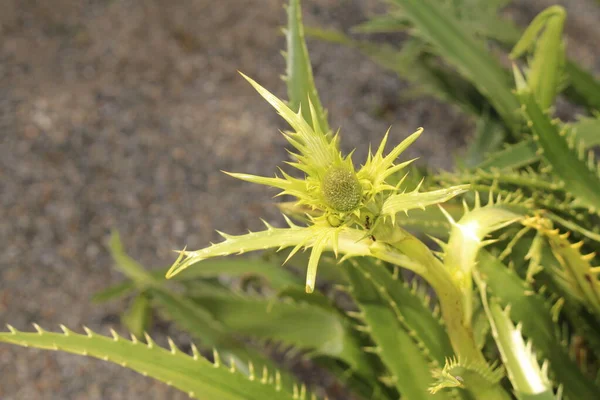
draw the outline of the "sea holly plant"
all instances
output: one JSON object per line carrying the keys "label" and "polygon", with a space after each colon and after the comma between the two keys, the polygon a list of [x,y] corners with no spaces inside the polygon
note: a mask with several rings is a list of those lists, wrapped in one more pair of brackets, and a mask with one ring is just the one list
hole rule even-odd
{"label": "sea holly plant", "polygon": [[280,176],[264,177],[241,173],[228,173],[232,176],[246,181],[270,186],[281,190],[280,195],[289,195],[296,198],[296,206],[306,206],[319,216],[308,215],[310,222],[309,226],[300,227],[287,218],[288,228],[274,228],[266,222],[266,230],[237,236],[221,233],[225,240],[198,251],[183,251],[166,275],[169,279],[197,262],[213,257],[264,249],[293,247],[290,257],[303,248],[311,248],[311,253],[307,268],[306,291],[310,293],[314,291],[318,263],[323,251],[328,250],[343,254],[342,260],[355,256],[371,255],[373,245],[398,241],[405,234],[395,229],[396,215],[443,202],[466,191],[469,185],[461,185],[429,192],[419,192],[419,187],[407,192],[402,186],[403,178],[395,185],[388,184],[387,179],[405,169],[413,160],[395,164],[397,157],[422,134],[423,129],[419,129],[384,155],[384,149],[388,139],[387,133],[375,153],[370,153],[364,165],[356,172],[350,156],[343,157],[338,147],[339,135],[322,131],[315,109],[311,107],[312,123],[305,121],[300,110],[294,113],[287,105],[250,78],[245,77],[293,128],[295,132],[284,132],[285,136],[298,152],[291,152],[294,161],[287,163],[305,174],[304,179],[294,177],[280,169]]}
{"label": "sea holly plant", "polygon": [[[600,269],[594,253],[600,251],[599,182],[595,158],[584,151],[600,142],[598,117],[588,116],[568,125],[550,117],[566,73],[573,74],[572,65],[565,61],[562,29],[566,16],[562,8],[553,6],[539,15],[519,40],[494,17],[503,0],[478,4],[477,0],[453,2],[453,14],[468,18],[460,22],[438,10],[430,12],[436,1],[394,1],[404,11],[362,27],[368,31],[398,25],[417,28],[423,39],[460,70],[462,77],[446,74],[425,60],[424,65],[455,84],[441,87],[464,87],[457,79],[469,79],[497,110],[490,121],[523,136],[520,142],[492,155],[477,168],[459,168],[457,172],[431,174],[400,158],[408,146],[424,135],[421,127],[398,144],[391,144],[389,131],[360,166],[340,151],[341,132],[333,133],[316,89],[305,40],[299,0],[290,0],[287,10],[286,50],[288,101],[282,101],[249,77],[242,75],[291,127],[282,133],[291,145],[290,160],[272,177],[229,171],[229,176],[276,189],[291,200],[278,204],[287,225],[281,228],[265,222],[265,230],[239,235],[220,233],[224,240],[196,251],[182,250],[173,265],[151,272],[127,255],[118,234],[113,234],[108,247],[117,268],[128,280],[95,295],[95,302],[127,297],[130,305],[121,318],[131,337],[127,340],[113,329],[107,337],[85,328],[81,334],[62,326],[60,333],[47,331],[34,324],[35,332],[22,332],[11,326],[0,334],[0,342],[90,356],[113,362],[172,385],[194,398],[235,400],[344,398],[382,400],[419,399],[509,400],[594,399],[600,397]],[[486,81],[504,74],[490,55],[481,53],[480,37],[492,37],[504,43],[514,43],[513,60],[531,53],[529,67],[514,67],[515,91],[510,90],[510,80]],[[149,336],[153,317],[169,321],[195,339],[186,353],[167,337],[165,349]],[[310,390],[290,369],[300,359],[310,360],[310,366],[336,382],[330,392],[322,383]],[[445,92],[452,101],[474,100]],[[460,13],[460,5],[479,6]],[[224,257],[252,252],[251,257]],[[482,135],[494,131],[484,125]],[[342,383],[345,393],[335,395]]]}

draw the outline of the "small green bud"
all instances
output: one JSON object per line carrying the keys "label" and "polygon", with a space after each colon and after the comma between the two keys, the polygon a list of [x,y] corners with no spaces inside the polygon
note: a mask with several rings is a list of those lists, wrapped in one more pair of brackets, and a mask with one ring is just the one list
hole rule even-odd
{"label": "small green bud", "polygon": [[326,204],[335,211],[342,212],[348,212],[357,208],[360,203],[362,192],[362,187],[354,171],[343,167],[332,167],[327,171],[322,180],[321,187],[323,198]]}

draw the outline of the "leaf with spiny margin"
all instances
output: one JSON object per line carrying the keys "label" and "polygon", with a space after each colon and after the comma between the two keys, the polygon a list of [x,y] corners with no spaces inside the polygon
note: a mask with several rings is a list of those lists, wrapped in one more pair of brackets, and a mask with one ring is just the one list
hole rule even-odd
{"label": "leaf with spiny margin", "polygon": [[[202,346],[208,348],[221,348],[225,356],[237,365],[239,370],[249,375],[248,366],[250,362],[256,365],[265,366],[271,369],[275,368],[275,364],[261,353],[243,343],[233,336],[218,320],[214,319],[211,313],[199,307],[193,302],[184,296],[171,290],[158,279],[153,277],[139,264],[125,253],[117,233],[113,233],[110,244],[111,254],[115,260],[117,268],[133,281],[133,285],[138,289],[145,288],[141,295],[149,297],[156,308],[183,329],[199,340]],[[289,374],[283,373],[283,381],[292,385],[295,381]],[[149,304],[145,303],[145,312],[151,312]],[[144,321],[135,321],[135,318],[128,318],[137,325]],[[137,330],[142,328],[140,326],[132,326]]]}
{"label": "leaf with spiny margin", "polygon": [[54,333],[40,330],[36,333],[19,332],[9,326],[10,332],[0,332],[0,342],[49,350],[56,350],[106,360],[123,366],[166,383],[183,391],[193,398],[202,399],[237,400],[291,400],[295,398],[292,394],[279,388],[280,384],[278,374],[252,376],[247,376],[231,371],[222,364],[214,364],[201,357],[195,352],[193,357],[184,353],[171,344],[171,350],[159,347],[148,337],[148,345],[138,341],[129,341],[114,334],[112,338],[100,335],[87,330],[88,334],[84,335],[66,330],[64,334]]}
{"label": "leaf with spiny margin", "polygon": [[563,28],[566,17],[566,12],[562,6],[550,6],[536,16],[524,32],[521,38],[514,47],[510,55],[513,60],[534,48],[533,55],[527,75],[528,84],[542,110],[547,110],[554,102],[559,90],[565,63],[564,45],[562,39]]}
{"label": "leaf with spiny margin", "polygon": [[[379,289],[369,277],[368,272],[361,270],[359,262],[349,264],[346,270],[352,286],[351,293],[363,315],[369,333],[377,346],[375,350],[389,370],[393,376],[391,380],[403,397],[414,399],[430,399],[427,389],[433,382],[430,371],[431,358],[423,344],[418,342],[418,337],[412,338],[412,328],[402,323],[397,313],[390,304],[390,300],[381,294]],[[440,398],[451,398],[446,394],[440,394]],[[431,315],[428,310],[424,310],[424,318],[427,314]],[[401,305],[395,304],[396,308]]]}
{"label": "leaf with spiny margin", "polygon": [[435,47],[435,51],[456,67],[460,73],[470,80],[489,101],[502,117],[506,124],[516,137],[520,135],[515,111],[518,107],[518,101],[512,93],[509,84],[508,77],[498,60],[488,51],[482,42],[476,39],[470,31],[461,25],[460,21],[441,7],[430,0],[393,0],[401,9],[403,13],[414,25],[418,32]]}
{"label": "leaf with spiny margin", "polygon": [[525,85],[519,71],[515,67],[515,76],[518,83],[518,96],[523,106],[527,118],[531,124],[538,144],[543,151],[542,158],[552,169],[553,174],[563,181],[565,187],[576,199],[575,205],[588,208],[592,213],[600,209],[600,180],[596,171],[592,171],[583,159],[583,155],[579,148],[569,146],[566,136],[560,134],[559,129],[542,110],[535,99],[533,93]]}
{"label": "leaf with spiny margin", "polygon": [[419,187],[412,192],[406,193],[395,194],[386,198],[382,207],[381,216],[391,218],[393,223],[395,222],[396,214],[418,208],[423,209],[428,206],[443,203],[467,191],[470,185],[458,185],[458,186],[426,192],[419,192]]}
{"label": "leaf with spiny margin", "polygon": [[131,333],[138,337],[143,337],[144,332],[148,331],[152,323],[152,310],[148,296],[144,293],[140,293],[133,298],[129,306],[129,308],[121,317],[121,321]]}
{"label": "leaf with spiny margin", "polygon": [[[446,331],[439,318],[433,315],[431,308],[418,293],[418,287],[404,282],[391,274],[382,263],[371,258],[362,258],[350,261],[354,270],[363,274],[363,281],[369,281],[378,290],[385,303],[394,311],[396,318],[402,325],[404,329],[414,333],[414,339],[423,344],[424,350],[434,363],[443,364],[446,358],[450,357],[454,354]],[[357,279],[353,285],[360,284]],[[425,292],[430,289],[424,288]]]}
{"label": "leaf with spiny margin", "polygon": [[[259,350],[240,340],[235,335],[220,319],[214,316],[214,311],[201,306],[188,297],[164,290],[150,289],[150,293],[154,304],[168,320],[172,320],[178,328],[186,332],[199,341],[198,344],[205,348],[218,348],[223,356],[228,360],[236,364],[236,368],[241,372],[249,374],[248,366],[250,362],[256,366],[276,369],[276,364]],[[281,381],[288,385],[296,384],[296,380],[287,371],[281,371]],[[233,294],[227,294],[233,297]]]}
{"label": "leaf with spiny margin", "polygon": [[509,315],[509,307],[503,310],[494,298],[488,299],[485,283],[478,278],[476,273],[476,281],[479,285],[482,302],[492,330],[492,334],[498,347],[505,368],[512,386],[516,393],[517,398],[524,400],[534,397],[540,400],[556,400],[546,372],[547,364],[541,370],[540,368],[530,342],[526,344],[519,327],[514,326]]}
{"label": "leaf with spiny margin", "polygon": [[561,344],[556,325],[553,321],[550,311],[542,297],[534,292],[533,288],[488,252],[483,250],[479,252],[477,268],[482,278],[491,292],[490,295],[497,299],[500,305],[504,307],[511,305],[511,317],[522,325],[522,333],[532,342],[541,358],[548,359],[555,380],[563,385],[565,395],[572,399],[580,399],[595,398],[600,391],[600,387],[582,373],[575,361],[570,358],[567,348]]}
{"label": "leaf with spiny margin", "polygon": [[488,400],[510,400],[512,397],[505,391],[497,390],[500,381],[504,375],[503,369],[488,365],[482,362],[476,362],[462,361],[457,358],[448,359],[443,368],[439,368],[433,371],[433,376],[436,382],[429,389],[429,393],[439,395],[442,389],[455,388],[459,388],[468,389],[471,394],[477,399]]}
{"label": "leaf with spiny margin", "polygon": [[326,355],[344,361],[354,370],[365,376],[371,376],[365,356],[352,334],[351,329],[345,318],[336,311],[328,310],[321,306],[305,303],[297,303],[290,301],[281,301],[259,298],[223,296],[194,296],[193,301],[212,313],[214,318],[218,320],[232,332],[264,340],[272,340],[284,343],[306,351],[314,355]]}
{"label": "leaf with spiny margin", "polygon": [[286,104],[256,82],[242,73],[242,75],[257,91],[290,125],[295,130],[284,134],[285,138],[301,153],[295,156],[309,171],[303,170],[311,175],[318,175],[319,170],[323,172],[332,165],[339,165],[343,163],[343,159],[339,150],[337,137],[332,137],[326,132],[322,131],[320,126],[314,125],[314,129],[304,118],[301,111],[297,113],[288,107]]}
{"label": "leaf with spiny margin", "polygon": [[545,236],[550,244],[553,253],[556,259],[560,264],[565,277],[565,281],[569,286],[572,293],[577,297],[584,299],[584,303],[589,310],[595,314],[597,318],[600,318],[600,282],[598,279],[598,270],[592,267],[589,261],[593,260],[595,253],[584,255],[579,251],[583,245],[583,241],[576,243],[570,243],[567,239],[570,233],[560,234],[559,229],[553,229],[550,222],[539,217],[531,217],[522,222],[525,224],[532,227]]}
{"label": "leaf with spiny margin", "polygon": [[[316,123],[320,130],[326,133],[330,131],[327,119],[327,113],[322,107],[318,93],[315,84],[309,55],[305,41],[300,0],[290,0],[287,9],[287,29],[285,30],[287,45],[287,50],[285,54],[287,69],[285,79],[287,86],[289,101],[289,105],[292,110],[301,110],[304,118],[316,131]],[[311,106],[314,111],[314,115],[312,114]]]}
{"label": "leaf with spiny margin", "polygon": [[[524,167],[540,160],[540,155],[537,154],[538,146],[533,138],[527,138],[513,145],[509,145],[504,149],[488,155],[485,161],[478,165],[478,168],[487,169],[497,168],[500,169],[514,169]],[[576,142],[582,143],[586,149],[600,145],[600,117],[584,117],[573,123],[565,125],[570,128]]]}
{"label": "leaf with spiny margin", "polygon": [[[302,247],[309,248],[315,245],[317,238],[328,238],[321,242],[315,257],[323,250],[333,250],[349,256],[366,255],[370,254],[368,241],[362,231],[345,227],[335,227],[315,225],[308,227],[300,227],[292,224],[288,228],[275,228],[269,225],[267,231],[253,232],[243,235],[237,236],[221,234],[226,240],[197,251],[181,251],[180,255],[166,275],[169,279],[192,265],[209,258],[272,248],[281,249],[288,247],[295,247],[290,254],[289,258]],[[307,274],[307,284],[314,283],[314,278]]]}

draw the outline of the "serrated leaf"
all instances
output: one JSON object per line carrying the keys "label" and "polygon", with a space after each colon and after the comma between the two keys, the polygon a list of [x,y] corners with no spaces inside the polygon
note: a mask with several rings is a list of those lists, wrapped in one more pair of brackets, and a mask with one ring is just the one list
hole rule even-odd
{"label": "serrated leaf", "polygon": [[244,335],[263,340],[271,340],[287,344],[316,355],[326,355],[343,361],[357,371],[366,376],[371,375],[363,353],[350,332],[350,328],[344,319],[339,314],[311,304],[243,297],[205,296],[194,296],[194,302],[201,305],[203,309],[210,310],[214,318],[219,320],[227,329],[236,334]]}
{"label": "serrated leaf", "polygon": [[397,213],[404,212],[414,209],[422,209],[428,206],[445,202],[465,192],[469,189],[469,185],[461,185],[427,192],[418,192],[418,189],[411,192],[392,195],[385,200],[381,211],[381,216],[390,216],[394,222]]}
{"label": "serrated leaf", "polygon": [[[300,0],[290,0],[287,9],[287,14],[288,18],[286,31],[287,49],[285,57],[286,59],[287,71],[286,82],[288,91],[289,105],[292,110],[302,110],[302,114],[305,120],[314,128],[315,122],[325,134],[330,131],[327,119],[327,114],[323,108],[315,85],[308,50],[305,42]],[[311,114],[311,105],[314,109],[314,116]],[[317,120],[313,121],[313,117]]]}
{"label": "serrated leaf", "polygon": [[518,107],[518,101],[512,93],[505,72],[500,64],[481,42],[472,36],[453,15],[449,15],[444,9],[430,0],[394,0],[393,3],[398,5],[406,17],[410,20],[421,35],[435,47],[436,51],[457,68],[459,72],[469,79],[488,100],[494,107],[514,134],[518,135],[518,126],[515,111]]}
{"label": "serrated leaf", "polygon": [[567,137],[560,134],[558,126],[550,121],[549,117],[543,113],[530,90],[526,88],[518,89],[518,95],[528,119],[536,136],[538,144],[543,151],[542,157],[547,164],[552,167],[552,172],[564,182],[565,188],[577,199],[577,205],[596,210],[600,209],[600,179],[596,173],[589,169],[585,162],[577,154],[578,149],[571,148],[567,141]]}
{"label": "serrated leaf", "polygon": [[597,318],[600,318],[600,282],[590,262],[594,258],[595,253],[584,255],[579,250],[582,246],[584,242],[570,243],[568,239],[569,233],[561,234],[558,229],[552,229],[552,226],[538,217],[533,217],[525,220],[523,224],[531,226],[536,229],[547,238],[556,259],[561,265],[565,280],[572,294],[580,298],[584,299],[584,303],[589,310],[595,314]]}
{"label": "serrated leaf", "polygon": [[0,341],[22,346],[51,350],[56,350],[93,357],[118,364],[154,378],[182,390],[192,398],[230,400],[294,400],[293,395],[279,388],[279,380],[275,374],[265,377],[250,377],[237,373],[232,373],[225,366],[213,364],[197,355],[191,357],[175,348],[169,350],[159,347],[150,339],[147,344],[137,341],[130,341],[115,335],[111,338],[99,335],[88,331],[87,335],[78,334],[72,331],[67,331],[63,334],[53,333],[41,330],[36,333],[27,333],[13,330],[0,333]]}
{"label": "serrated leaf", "polygon": [[556,381],[563,385],[565,395],[569,398],[576,399],[595,398],[600,391],[600,387],[597,386],[581,372],[577,365],[569,356],[567,348],[560,343],[553,320],[543,298],[534,292],[532,288],[489,253],[484,250],[479,253],[478,271],[490,290],[490,295],[498,299],[500,305],[504,307],[511,305],[511,317],[522,325],[522,332],[533,344],[541,357],[548,359]]}
{"label": "serrated leaf", "polygon": [[[278,228],[270,227],[265,231],[249,233],[245,235],[236,236],[223,234],[226,239],[222,242],[197,251],[182,251],[179,257],[167,273],[167,278],[171,278],[192,265],[209,258],[250,251],[263,250],[270,248],[282,249],[289,247],[295,247],[290,256],[302,247],[309,248],[315,245],[317,238],[325,237],[329,239],[321,243],[317,255],[324,250],[333,250],[349,256],[370,255],[369,244],[362,231],[345,227],[335,227],[314,225],[306,228],[293,225],[289,228]],[[314,282],[313,275],[307,274],[307,285]],[[309,259],[309,265],[315,268]]]}
{"label": "serrated leaf", "polygon": [[[189,298],[168,291],[152,289],[150,293],[155,306],[181,329],[187,332],[200,341],[198,344],[205,348],[219,348],[226,359],[235,364],[237,369],[244,373],[249,374],[248,365],[252,363],[257,366],[265,366],[271,369],[275,369],[275,363],[253,347],[241,341],[217,318],[213,316],[212,311],[201,307]],[[281,372],[281,380],[287,384],[294,384],[295,380],[287,372]]]}
{"label": "serrated leaf", "polygon": [[[389,298],[382,297],[380,290],[370,278],[369,273],[361,269],[359,262],[348,264],[347,271],[352,287],[352,294],[364,316],[369,332],[377,347],[376,352],[390,371],[392,376],[389,382],[393,382],[402,396],[412,399],[430,399],[427,389],[433,381],[430,372],[430,364],[432,360],[425,351],[426,347],[418,342],[419,338],[411,338],[412,328],[406,324],[402,316],[397,313],[397,308],[402,305],[395,304],[396,310],[390,306]],[[450,398],[445,394],[441,394],[439,398]]]}
{"label": "serrated leaf", "polygon": [[[356,286],[360,285],[360,279],[364,282],[368,281],[380,292],[382,302],[394,311],[396,319],[402,324],[402,328],[411,332],[414,340],[422,344],[429,357],[440,365],[449,357],[454,354],[447,334],[440,319],[432,314],[433,305],[425,303],[423,298],[419,297],[415,286],[411,288],[409,283],[405,283],[400,279],[394,276],[380,263],[366,257],[350,261],[351,268],[364,276],[360,278],[360,274],[355,274],[359,279],[355,279],[352,284]],[[424,287],[422,291],[429,291],[429,287]],[[353,290],[361,291],[357,287]],[[424,296],[429,298],[429,293]]]}
{"label": "serrated leaf", "polygon": [[453,358],[447,360],[443,368],[436,369],[432,372],[435,382],[429,389],[430,394],[438,395],[442,389],[455,388],[459,388],[468,389],[470,393],[475,399],[488,400],[508,400],[512,398],[508,393],[498,385],[503,376],[503,369],[488,365],[484,361],[474,362]]}
{"label": "serrated leaf", "polygon": [[530,343],[526,344],[520,330],[514,326],[509,316],[509,309],[503,310],[493,298],[488,300],[486,285],[478,277],[476,281],[480,284],[480,291],[483,305],[492,329],[492,333],[497,345],[509,378],[518,398],[523,399],[533,396],[540,400],[552,400],[556,399],[546,373],[541,371]]}

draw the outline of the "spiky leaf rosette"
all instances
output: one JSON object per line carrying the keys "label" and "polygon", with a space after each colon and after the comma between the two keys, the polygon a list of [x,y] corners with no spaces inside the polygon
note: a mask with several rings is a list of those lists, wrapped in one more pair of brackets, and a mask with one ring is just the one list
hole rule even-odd
{"label": "spiky leaf rosette", "polygon": [[295,205],[312,211],[306,215],[309,227],[298,227],[288,220],[289,228],[279,229],[267,225],[267,230],[240,236],[222,235],[226,241],[195,252],[183,251],[166,275],[170,278],[195,263],[208,258],[254,250],[293,247],[290,257],[302,248],[312,248],[307,274],[306,287],[307,292],[313,292],[318,264],[322,252],[326,250],[340,251],[347,257],[371,254],[369,247],[375,239],[373,235],[376,226],[394,225],[396,214],[444,202],[466,191],[469,185],[462,185],[424,193],[419,192],[420,186],[407,193],[402,186],[403,180],[393,185],[387,182],[414,160],[395,164],[400,154],[422,134],[421,127],[384,156],[384,152],[388,137],[387,133],[375,153],[370,152],[364,165],[356,172],[350,156],[343,156],[339,149],[339,136],[331,134],[320,121],[320,114],[308,100],[312,121],[305,121],[302,110],[295,112],[282,101],[250,78],[242,74],[264,99],[271,104],[293,129],[283,134],[295,150],[290,152],[293,160],[289,165],[301,171],[304,176],[300,179],[280,170],[280,176],[265,177],[241,173],[227,173],[232,176],[247,181],[281,189],[280,195],[289,195],[295,197]]}

